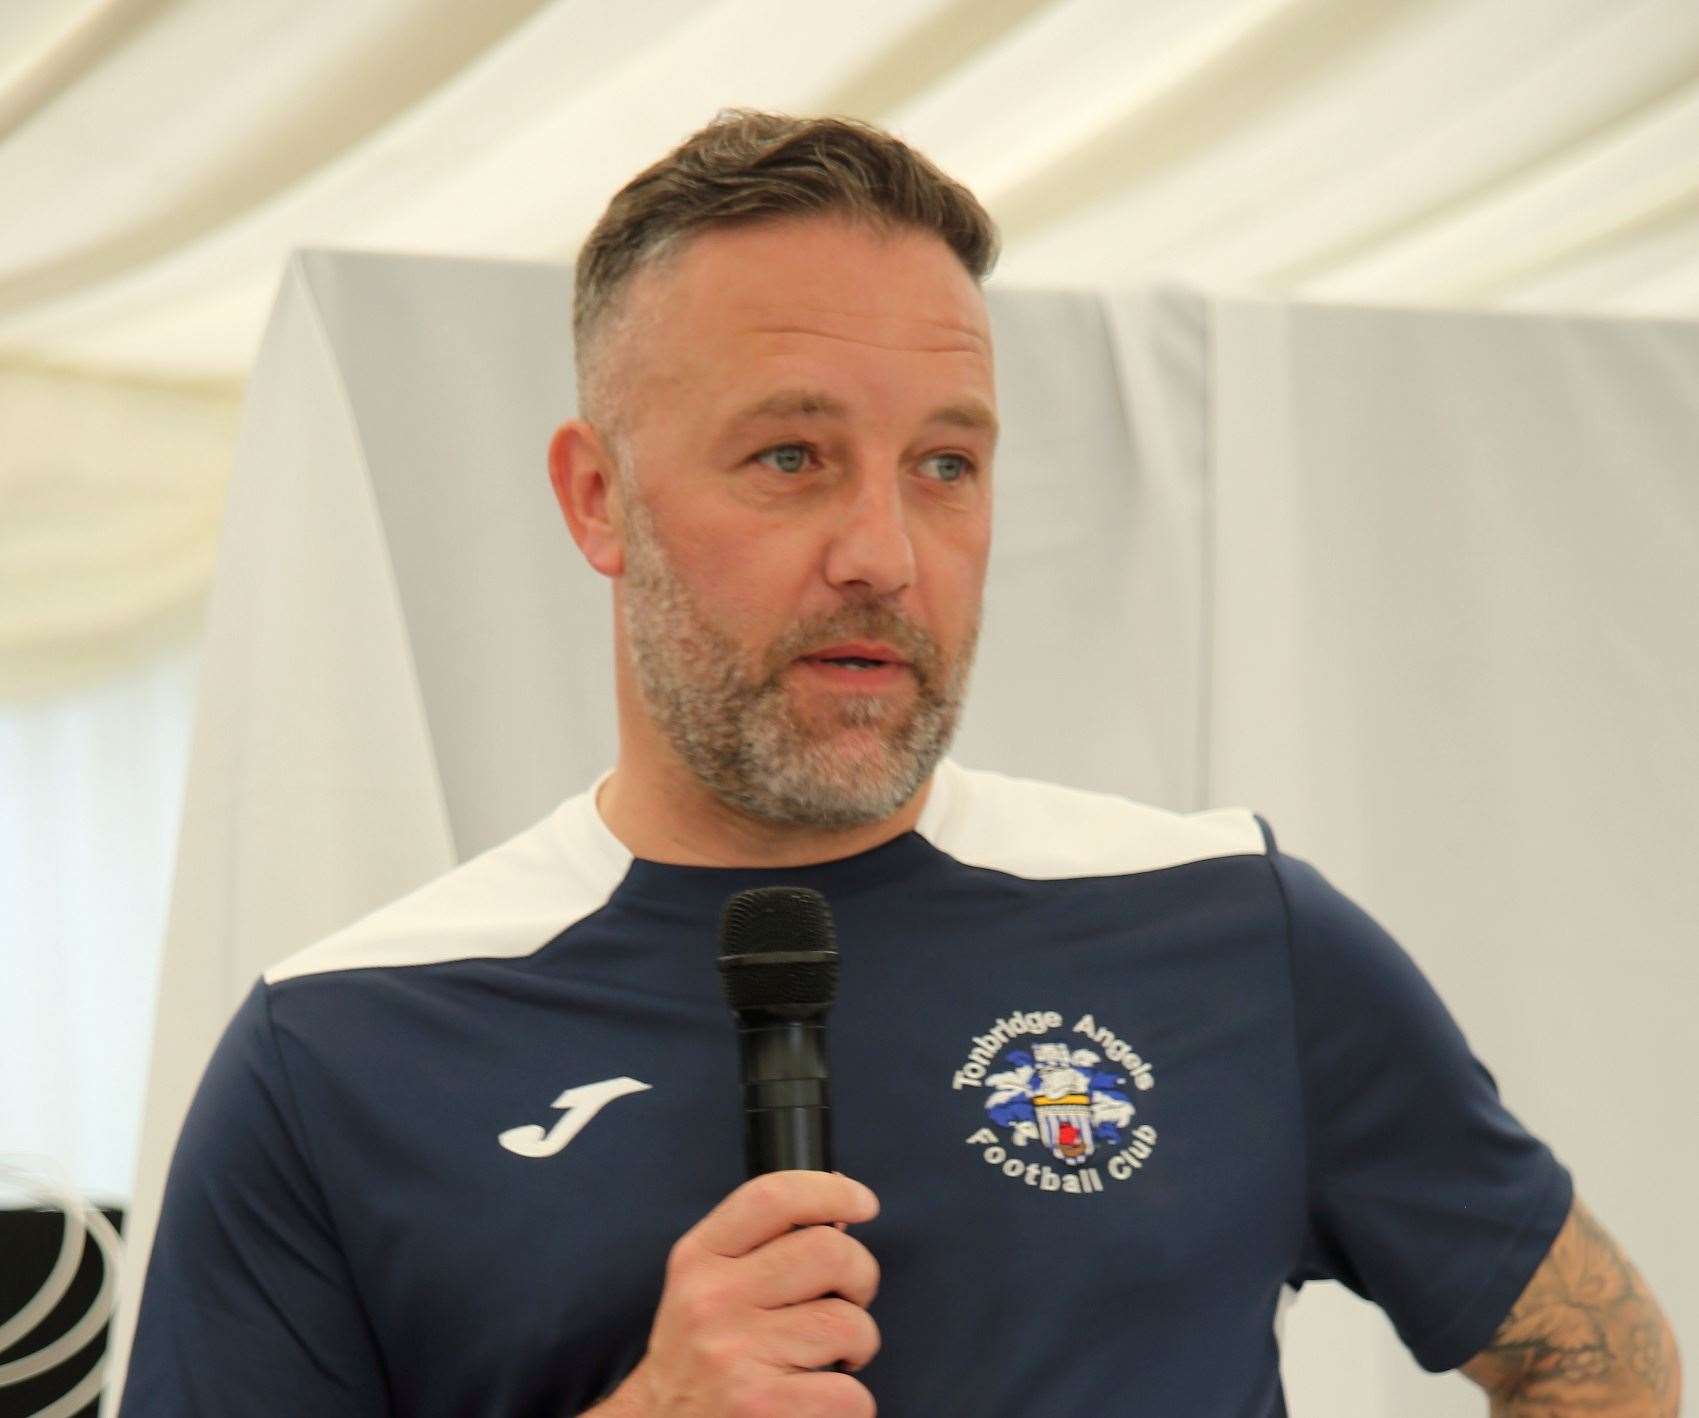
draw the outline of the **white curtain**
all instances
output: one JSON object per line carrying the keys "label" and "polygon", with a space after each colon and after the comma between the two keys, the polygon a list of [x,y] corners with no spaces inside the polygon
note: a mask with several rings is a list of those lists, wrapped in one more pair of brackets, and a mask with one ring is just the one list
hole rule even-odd
{"label": "white curtain", "polygon": [[[1697,1248],[1679,1228],[1699,1175],[1679,1084],[1699,1060],[1681,1021],[1694,895],[1678,868],[1698,837],[1699,766],[1683,727],[1699,719],[1691,582],[1699,565],[1699,507],[1691,474],[1699,432],[1699,326],[1427,313],[1213,299],[1178,287],[1112,295],[992,288],[1001,418],[997,522],[981,656],[956,753],[965,763],[1121,792],[1174,809],[1246,804],[1389,926],[1434,979],[1515,1112],[1553,1145],[1684,1328]],[[547,433],[572,411],[568,267],[314,252],[293,261],[269,325],[245,418],[212,598],[131,1239],[144,1253],[177,1123],[216,1034],[261,967],[525,826],[612,761],[608,591],[572,547],[545,483]],[[1377,1313],[1333,1287],[1307,1288],[1284,1329],[1291,1410],[1309,1415],[1479,1414],[1483,1397],[1461,1377],[1422,1375]]]}
{"label": "white curtain", "polygon": [[148,661],[91,687],[0,706],[0,1024],[0,1152],[33,1173],[33,1158],[50,1158],[80,1192],[103,1205],[129,1205],[152,1041],[152,1012],[181,807],[199,651],[193,638],[161,647]]}

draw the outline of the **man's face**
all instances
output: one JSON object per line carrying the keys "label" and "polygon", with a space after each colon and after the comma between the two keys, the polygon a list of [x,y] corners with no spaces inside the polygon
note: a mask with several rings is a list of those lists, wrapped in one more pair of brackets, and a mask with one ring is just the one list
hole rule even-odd
{"label": "man's face", "polygon": [[[631,447],[636,497],[626,497],[626,566],[615,596],[633,669],[650,717],[681,760],[722,801],[760,821],[831,829],[878,822],[902,808],[925,781],[953,738],[976,644],[991,528],[995,393],[989,327],[980,290],[939,238],[910,231],[886,241],[834,220],[814,217],[711,232],[695,239],[673,271],[642,275],[636,297],[657,300],[666,317],[635,353]],[[809,655],[852,642],[875,643],[904,663],[870,672],[824,666]],[[794,392],[813,391],[838,410],[812,410]],[[763,401],[788,407],[750,414]]]}

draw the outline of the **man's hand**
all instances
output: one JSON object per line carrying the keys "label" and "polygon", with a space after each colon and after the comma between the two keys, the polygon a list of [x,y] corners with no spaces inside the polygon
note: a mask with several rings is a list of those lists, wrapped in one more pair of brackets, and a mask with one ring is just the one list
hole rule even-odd
{"label": "man's hand", "polygon": [[864,1385],[847,1373],[818,1372],[839,1361],[859,1370],[877,1353],[881,1338],[866,1308],[877,1290],[879,1268],[869,1250],[842,1230],[844,1224],[869,1220],[878,1213],[878,1200],[868,1188],[836,1172],[790,1171],[762,1175],[742,1184],[678,1240],[669,1255],[665,1282],[645,1357],[610,1398],[589,1412],[596,1418],[764,1418],[872,1418],[876,1405]]}

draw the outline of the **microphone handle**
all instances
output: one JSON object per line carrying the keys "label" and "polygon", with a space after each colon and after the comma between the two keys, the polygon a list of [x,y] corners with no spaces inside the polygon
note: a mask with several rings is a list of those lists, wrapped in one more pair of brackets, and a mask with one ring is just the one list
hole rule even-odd
{"label": "microphone handle", "polygon": [[[738,1017],[744,1106],[746,1163],[749,1176],[790,1169],[833,1171],[830,1137],[830,1105],[824,1019],[792,1020],[749,1014]],[[823,1366],[826,1371],[847,1372],[842,1361]]]}
{"label": "microphone handle", "polygon": [[743,1091],[746,1165],[749,1177],[773,1171],[799,1169],[833,1171],[830,1131],[830,1102],[824,1018],[796,1020],[749,1012],[738,1019]]}

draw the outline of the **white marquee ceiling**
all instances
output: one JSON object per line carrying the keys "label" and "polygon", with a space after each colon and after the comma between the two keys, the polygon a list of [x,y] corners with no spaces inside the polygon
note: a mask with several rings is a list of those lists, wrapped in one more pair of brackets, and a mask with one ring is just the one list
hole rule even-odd
{"label": "white marquee ceiling", "polygon": [[[67,536],[111,485],[141,474],[176,484],[204,556],[225,467],[205,453],[209,428],[224,438],[289,249],[314,246],[569,260],[616,188],[727,105],[859,116],[894,130],[979,194],[1005,238],[993,286],[1121,286],[1172,278],[1216,288],[1360,302],[1699,317],[1699,4],[1694,0],[859,0],[551,0],[5,0],[0,5],[0,496],[31,511],[0,529],[0,660],[65,652],[97,633],[122,640],[116,587],[65,602],[80,573],[71,554],[49,588],[38,578],[39,536]],[[117,445],[86,429],[50,458],[18,431],[55,428],[117,389],[158,405],[146,436]],[[131,597],[124,625],[155,616]],[[182,444],[181,427],[200,421],[201,441]]]}

